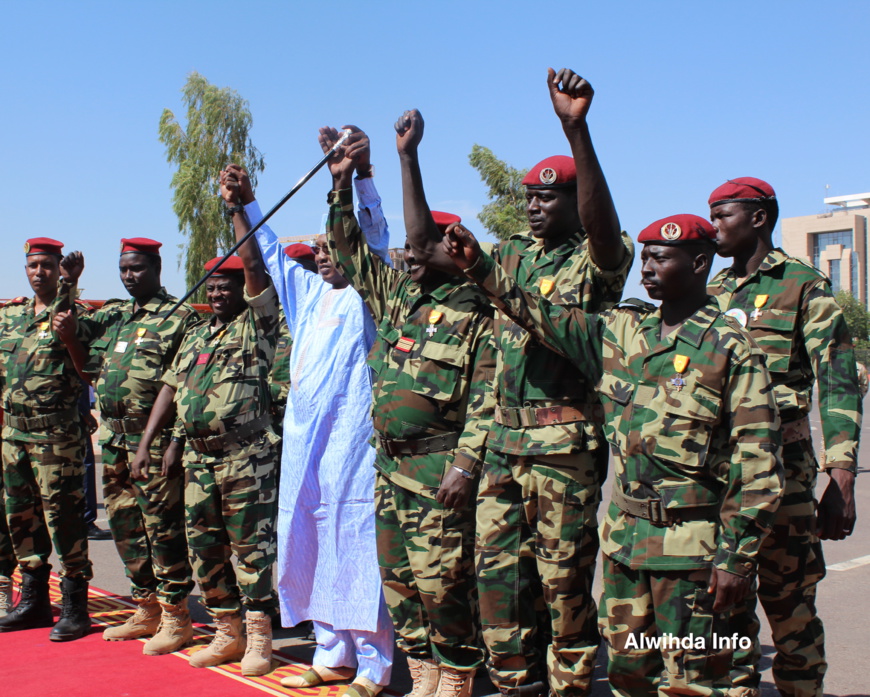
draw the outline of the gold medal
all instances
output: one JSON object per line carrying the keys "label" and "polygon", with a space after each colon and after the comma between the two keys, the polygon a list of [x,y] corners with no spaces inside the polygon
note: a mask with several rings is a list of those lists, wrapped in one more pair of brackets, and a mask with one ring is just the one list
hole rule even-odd
{"label": "gold medal", "polygon": [[39,338],[46,338],[48,334],[49,322],[42,322],[40,325],[40,331]]}
{"label": "gold medal", "polygon": [[763,295],[757,295],[754,301],[754,305],[756,309],[750,315],[753,320],[757,320],[761,315],[761,309],[767,302],[769,298],[769,295],[765,294]]}
{"label": "gold medal", "polygon": [[689,364],[689,357],[681,354],[676,354],[673,360],[674,369],[678,373],[670,382],[676,391],[681,391],[682,387],[687,383],[683,380],[682,376]]}
{"label": "gold medal", "polygon": [[539,288],[542,295],[547,296],[551,293],[555,285],[553,279],[547,278],[543,278],[540,282]]}
{"label": "gold medal", "polygon": [[135,342],[139,346],[142,342],[143,338],[146,333],[146,329],[143,327],[141,327],[137,329],[137,338]]}
{"label": "gold medal", "polygon": [[428,317],[429,325],[427,329],[426,328],[426,333],[431,337],[437,332],[435,325],[441,320],[443,316],[443,312],[435,310],[431,310]]}

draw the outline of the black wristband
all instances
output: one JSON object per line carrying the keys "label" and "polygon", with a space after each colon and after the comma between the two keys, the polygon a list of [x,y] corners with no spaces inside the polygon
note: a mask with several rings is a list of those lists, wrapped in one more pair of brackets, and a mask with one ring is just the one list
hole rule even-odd
{"label": "black wristband", "polygon": [[230,216],[234,215],[237,213],[244,213],[245,209],[244,205],[238,203],[237,205],[227,208],[227,211]]}

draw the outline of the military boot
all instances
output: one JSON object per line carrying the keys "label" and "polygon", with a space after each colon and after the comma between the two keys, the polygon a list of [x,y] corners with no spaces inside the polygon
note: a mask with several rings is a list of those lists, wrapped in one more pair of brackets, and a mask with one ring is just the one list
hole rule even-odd
{"label": "military boot", "polygon": [[189,662],[192,667],[199,668],[215,666],[223,663],[239,661],[245,654],[246,643],[241,631],[242,619],[240,613],[219,617],[215,621],[217,631],[209,646],[194,653],[190,658]]}
{"label": "military boot", "polygon": [[247,648],[241,663],[241,674],[247,676],[257,676],[267,674],[271,669],[272,643],[272,629],[271,618],[261,611],[248,611],[245,620],[247,636]]}
{"label": "military boot", "polygon": [[550,694],[548,686],[541,681],[535,681],[535,682],[517,687],[507,688],[491,695],[486,697],[546,697]]}
{"label": "military boot", "polygon": [[13,605],[12,601],[13,593],[13,586],[11,578],[4,576],[0,576],[0,618],[5,617],[12,609]]}
{"label": "military boot", "polygon": [[135,600],[138,606],[134,614],[127,619],[122,625],[107,628],[102,635],[103,639],[107,641],[122,641],[136,639],[141,637],[154,635],[158,630],[160,622],[160,606],[154,593],[145,598]]}
{"label": "military boot", "polygon": [[89,632],[91,625],[88,609],[88,581],[80,577],[74,578],[62,577],[60,586],[62,597],[62,606],[60,618],[51,631],[49,637],[50,641],[70,641],[78,639],[84,636]]}
{"label": "military boot", "polygon": [[463,671],[445,666],[441,666],[441,675],[437,693],[437,697],[470,697],[472,692],[474,682],[475,670],[469,670]]}
{"label": "military boot", "polygon": [[159,623],[159,631],[143,646],[143,655],[161,655],[178,651],[193,639],[193,629],[186,599],[176,605],[158,604],[163,608]]}
{"label": "military boot", "polygon": [[35,570],[21,569],[22,578],[20,599],[18,604],[4,617],[0,618],[0,632],[22,630],[36,628],[49,627],[54,624],[48,586],[50,566],[44,564]]}
{"label": "military boot", "polygon": [[441,673],[441,668],[431,659],[418,660],[409,656],[407,660],[410,674],[412,679],[412,691],[405,697],[433,697],[437,694]]}

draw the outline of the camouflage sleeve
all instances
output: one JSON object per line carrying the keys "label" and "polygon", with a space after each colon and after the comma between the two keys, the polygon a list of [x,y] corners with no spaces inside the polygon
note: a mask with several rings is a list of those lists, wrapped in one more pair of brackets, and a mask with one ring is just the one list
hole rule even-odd
{"label": "camouflage sleeve", "polygon": [[723,426],[727,434],[727,446],[720,455],[718,475],[726,482],[720,510],[721,528],[714,563],[717,568],[742,576],[754,573],[761,544],[771,527],[780,501],[783,479],[780,419],[774,396],[772,381],[764,363],[764,355],[754,347],[733,362],[724,395],[724,411],[730,418]]}
{"label": "camouflage sleeve", "polygon": [[568,359],[581,368],[597,375],[601,373],[602,330],[603,322],[599,316],[586,313],[581,308],[555,305],[545,298],[525,292],[489,255],[483,252],[475,265],[466,272],[492,300],[493,304],[510,317],[521,327],[535,336],[547,347]]}
{"label": "camouflage sleeve", "polygon": [[612,296],[621,297],[628,274],[634,261],[635,251],[633,242],[629,236],[623,231],[620,238],[624,249],[623,259],[615,269],[603,269],[596,265],[590,253],[589,263],[594,275],[607,289],[604,295],[608,297]]}
{"label": "camouflage sleeve", "polygon": [[[331,192],[329,214],[327,222],[327,235],[333,261],[341,272],[363,299],[376,322],[380,322],[387,312],[387,303],[390,288],[402,273],[389,267],[377,256],[372,254],[367,241],[354,215],[352,189]],[[342,224],[336,225],[339,220]]]}
{"label": "camouflage sleeve", "polygon": [[801,309],[803,341],[811,361],[818,387],[820,416],[826,452],[826,468],[839,468],[857,472],[857,454],[862,418],[862,403],[854,354],[849,331],[842,312],[828,288],[825,280],[821,279],[805,291]]}
{"label": "camouflage sleeve", "polygon": [[256,341],[260,354],[263,359],[265,372],[262,377],[268,381],[277,345],[280,315],[278,298],[274,283],[256,296],[250,297],[245,291],[245,298],[250,308],[253,327],[256,332]]}
{"label": "camouflage sleeve", "polygon": [[496,348],[492,332],[492,320],[488,316],[479,323],[475,338],[475,346],[471,355],[472,369],[464,428],[459,440],[457,451],[453,461],[454,465],[475,475],[479,473],[483,463],[485,442],[494,417],[495,401],[493,386],[495,380]]}

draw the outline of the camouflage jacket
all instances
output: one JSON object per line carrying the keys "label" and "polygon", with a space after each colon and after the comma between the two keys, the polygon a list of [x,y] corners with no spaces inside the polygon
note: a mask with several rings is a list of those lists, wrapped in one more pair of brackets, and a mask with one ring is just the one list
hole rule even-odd
{"label": "camouflage jacket", "polygon": [[668,526],[628,514],[611,501],[601,529],[601,551],[631,568],[692,570],[713,565],[741,576],[754,572],[758,550],[772,523],[782,488],[780,424],[769,376],[761,352],[738,323],[720,313],[712,298],[673,332],[661,339],[661,313],[652,306],[635,300],[599,314],[554,305],[546,299],[520,291],[503,270],[486,256],[471,272],[500,308],[540,336],[545,343],[583,368],[597,390],[605,412],[605,434],[614,455],[614,488],[635,499],[654,500],[674,522]]}
{"label": "camouflage jacket", "polygon": [[[78,434],[81,424],[78,406],[82,383],[63,342],[54,334],[51,326],[54,315],[63,309],[69,309],[75,286],[61,281],[58,295],[48,308],[35,315],[35,299],[18,298],[7,303],[0,311],[0,362],[3,375],[2,407],[6,415],[28,418],[68,412],[69,417],[57,424],[25,431],[12,427],[7,417],[3,427],[3,440],[16,440],[26,442],[52,442],[69,438],[71,434]],[[83,315],[87,310],[79,304],[76,311]]]}
{"label": "camouflage jacket", "polygon": [[[493,257],[522,289],[548,298],[551,302],[592,312],[604,309],[619,301],[634,255],[633,243],[624,233],[622,239],[626,250],[623,262],[617,269],[610,271],[599,269],[591,259],[586,235],[578,232],[557,248],[545,252],[543,242],[526,233],[514,235],[495,250]],[[596,400],[584,366],[577,367],[563,357],[556,355],[503,313],[497,312],[493,332],[498,349],[496,375],[496,404],[503,409],[570,406],[589,413]],[[504,453],[516,455],[567,454],[603,447],[600,424],[588,420],[548,425],[513,428],[509,425],[495,424],[487,442],[488,448]]]}
{"label": "camouflage jacket", "polygon": [[[229,432],[267,413],[270,408],[269,378],[277,342],[278,324],[278,301],[274,286],[270,285],[265,291],[253,298],[246,296],[248,307],[227,324],[216,327],[217,318],[213,317],[193,325],[185,336],[172,365],[163,376],[163,382],[176,390],[176,436],[201,438]],[[210,464],[226,459],[244,459],[262,449],[261,438],[257,442],[230,448],[231,454],[197,452],[187,445],[184,457],[185,465]],[[279,440],[269,425],[263,434],[272,444]]]}
{"label": "camouflage jacket", "polygon": [[[443,476],[453,464],[475,474],[482,464],[485,439],[492,422],[493,403],[491,389],[496,361],[491,329],[494,308],[476,286],[456,277],[431,290],[425,290],[405,273],[390,268],[371,252],[354,216],[351,190],[332,193],[328,235],[335,263],[364,300],[378,326],[378,335],[369,355],[369,364],[375,373],[372,409],[373,426],[378,436],[393,440],[415,440],[443,434],[459,434],[457,448],[441,452],[387,456],[379,443],[376,467],[398,486],[429,497],[435,497]],[[332,223],[336,216],[342,216],[345,235],[341,236]]]}
{"label": "camouflage jacket", "polygon": [[[96,377],[94,385],[97,405],[104,423],[100,435],[101,443],[135,450],[138,446],[144,426],[156,398],[162,387],[162,376],[172,363],[186,331],[198,321],[198,314],[188,305],[184,305],[165,321],[163,316],[178,300],[162,288],[153,297],[136,311],[134,300],[110,299],[90,317],[82,319],[84,337],[89,346],[89,357],[85,370]],[[141,427],[135,427],[128,433],[114,432],[106,426],[105,420],[138,419],[142,422]]]}
{"label": "camouflage jacket", "polygon": [[278,334],[275,354],[270,379],[270,389],[273,413],[277,416],[283,415],[286,405],[290,383],[290,358],[293,342],[283,310],[279,310]]}
{"label": "camouflage jacket", "polygon": [[858,447],[862,416],[862,404],[851,337],[842,312],[832,294],[829,281],[813,268],[775,248],[766,257],[757,271],[744,280],[737,279],[730,269],[722,270],[710,283],[707,290],[718,299],[720,308],[736,316],[766,355],[768,369],[774,382],[774,390],[783,423],[796,421],[811,411],[813,383],[818,382],[821,420],[827,459],[826,466],[856,471]]}

